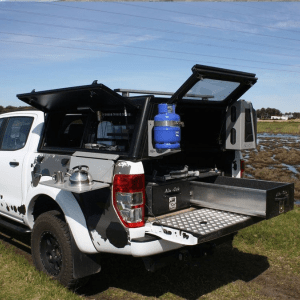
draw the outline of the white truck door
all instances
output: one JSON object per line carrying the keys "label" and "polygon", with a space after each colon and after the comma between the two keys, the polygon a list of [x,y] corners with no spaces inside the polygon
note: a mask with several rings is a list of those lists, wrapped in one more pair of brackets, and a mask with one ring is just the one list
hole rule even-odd
{"label": "white truck door", "polygon": [[13,116],[1,119],[4,126],[1,130],[0,147],[0,209],[1,213],[16,219],[22,219],[24,215],[24,210],[21,205],[22,203],[22,185],[25,174],[23,167],[24,158],[28,151],[29,142],[27,142],[29,134],[34,118],[22,115],[24,116]]}

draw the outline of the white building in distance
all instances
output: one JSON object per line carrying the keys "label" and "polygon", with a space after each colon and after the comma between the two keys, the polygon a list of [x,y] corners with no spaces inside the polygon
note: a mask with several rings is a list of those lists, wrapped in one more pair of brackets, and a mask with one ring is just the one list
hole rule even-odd
{"label": "white building in distance", "polygon": [[288,115],[284,115],[282,116],[271,116],[271,120],[289,120],[287,119],[292,118]]}

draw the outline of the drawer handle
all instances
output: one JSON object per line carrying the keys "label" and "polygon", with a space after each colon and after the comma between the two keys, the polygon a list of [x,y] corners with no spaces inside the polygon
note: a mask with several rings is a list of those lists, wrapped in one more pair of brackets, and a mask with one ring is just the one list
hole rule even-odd
{"label": "drawer handle", "polygon": [[278,202],[279,202],[279,214],[284,213],[285,209],[285,203],[287,203],[289,199],[289,195],[288,192],[284,191],[280,193],[279,191],[275,197],[275,201]]}
{"label": "drawer handle", "polygon": [[279,197],[275,198],[276,203],[277,202],[280,201],[287,202],[289,198],[289,196],[287,195],[283,197]]}

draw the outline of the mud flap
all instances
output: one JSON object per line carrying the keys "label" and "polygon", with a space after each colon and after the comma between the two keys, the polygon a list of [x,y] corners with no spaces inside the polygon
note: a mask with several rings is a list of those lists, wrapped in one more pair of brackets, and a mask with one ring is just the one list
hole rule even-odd
{"label": "mud flap", "polygon": [[98,273],[101,271],[100,258],[100,254],[87,254],[80,251],[77,246],[73,237],[72,233],[70,231],[72,246],[73,268],[73,275],[74,279],[77,279],[89,276],[90,275]]}

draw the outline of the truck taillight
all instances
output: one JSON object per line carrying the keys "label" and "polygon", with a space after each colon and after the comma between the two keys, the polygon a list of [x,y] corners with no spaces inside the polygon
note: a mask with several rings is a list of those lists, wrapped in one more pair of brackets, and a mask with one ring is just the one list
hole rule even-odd
{"label": "truck taillight", "polygon": [[145,178],[144,174],[132,175],[128,175],[118,174],[114,176],[113,189],[113,203],[116,210],[123,224],[127,227],[133,228],[137,227],[141,227],[145,225],[144,218],[145,196]]}
{"label": "truck taillight", "polygon": [[245,168],[245,161],[244,160],[240,160],[240,166],[241,178],[245,177],[244,176]]}

